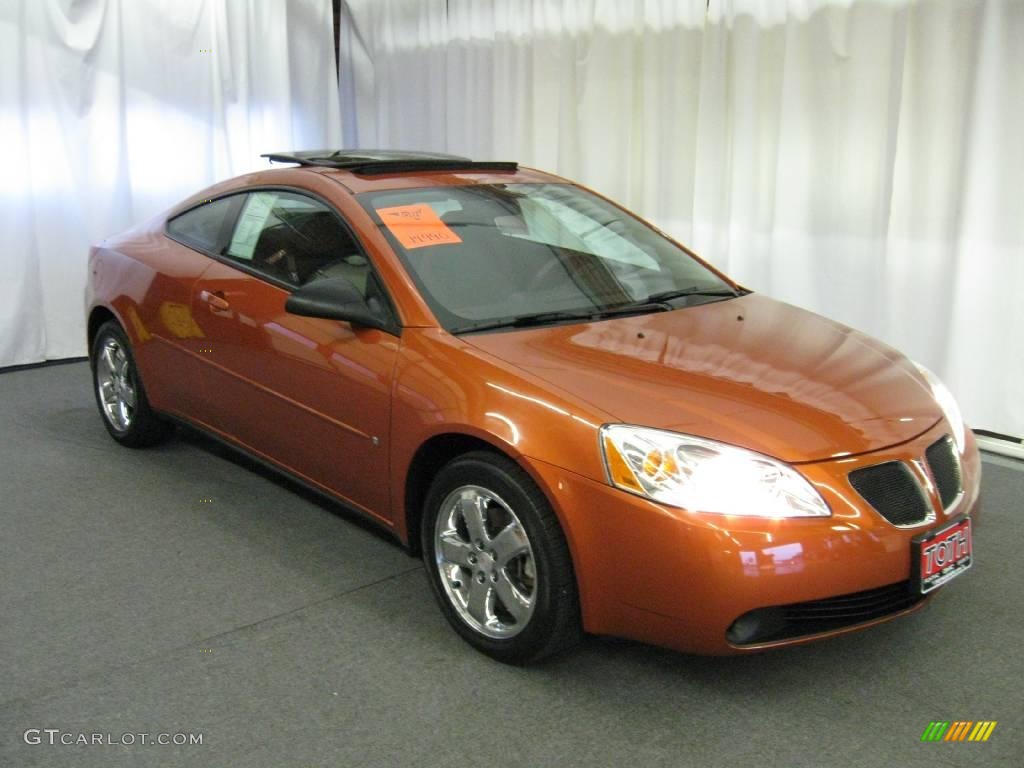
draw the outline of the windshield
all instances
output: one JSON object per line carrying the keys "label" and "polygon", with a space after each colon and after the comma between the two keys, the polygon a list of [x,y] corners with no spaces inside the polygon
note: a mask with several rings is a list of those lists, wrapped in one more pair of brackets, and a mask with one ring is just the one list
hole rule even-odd
{"label": "windshield", "polygon": [[452,332],[499,326],[503,320],[535,318],[559,322],[577,315],[598,316],[636,304],[639,311],[656,311],[672,298],[699,294],[720,299],[736,295],[732,287],[678,246],[629,214],[594,195],[570,184],[493,184],[396,190],[361,194],[360,201],[393,246],[440,323]]}

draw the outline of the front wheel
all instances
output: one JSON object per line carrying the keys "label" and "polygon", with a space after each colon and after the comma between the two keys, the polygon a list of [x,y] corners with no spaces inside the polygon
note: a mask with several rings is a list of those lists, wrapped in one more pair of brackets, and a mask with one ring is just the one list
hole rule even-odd
{"label": "front wheel", "polygon": [[119,324],[112,320],[101,325],[93,341],[91,361],[94,394],[105,426],[112,437],[121,444],[131,447],[146,447],[164,440],[173,430],[173,426],[159,418],[149,405],[127,336]]}
{"label": "front wheel", "polygon": [[523,469],[505,457],[487,452],[476,452],[457,458],[443,468],[432,485],[426,503],[422,540],[426,571],[444,614],[455,630],[474,647],[500,661],[523,664],[541,659],[573,645],[581,635],[578,596],[570,554],[562,529],[548,501]]}

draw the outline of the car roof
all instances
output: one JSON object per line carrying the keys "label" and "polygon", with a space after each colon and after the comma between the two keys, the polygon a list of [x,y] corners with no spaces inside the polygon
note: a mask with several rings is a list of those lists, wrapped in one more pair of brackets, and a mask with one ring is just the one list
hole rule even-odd
{"label": "car roof", "polygon": [[354,194],[370,191],[431,186],[466,185],[492,183],[565,182],[555,175],[523,167],[512,161],[475,161],[466,157],[444,153],[416,151],[363,149],[355,150],[325,150],[269,153],[262,155],[272,161],[299,165],[288,170],[306,170],[327,176],[341,184]]}

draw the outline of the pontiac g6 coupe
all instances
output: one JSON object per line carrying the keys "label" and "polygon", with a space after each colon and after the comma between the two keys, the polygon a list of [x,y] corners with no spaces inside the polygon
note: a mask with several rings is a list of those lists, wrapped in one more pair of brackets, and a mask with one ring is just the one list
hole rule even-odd
{"label": "pontiac g6 coupe", "polygon": [[428,153],[323,150],[266,156],[287,164],[214,185],[144,224],[91,249],[87,298],[89,348],[96,400],[108,433],[126,447],[152,446],[183,421],[380,524],[423,559],[430,584],[449,623],[468,643],[499,660],[525,664],[569,647],[585,632],[618,635],[699,654],[742,653],[835,635],[913,612],[972,564],[972,525],[979,511],[980,455],[951,394],[929,371],[861,332],[743,288],[659,231],[612,202],[565,179],[516,165]]}

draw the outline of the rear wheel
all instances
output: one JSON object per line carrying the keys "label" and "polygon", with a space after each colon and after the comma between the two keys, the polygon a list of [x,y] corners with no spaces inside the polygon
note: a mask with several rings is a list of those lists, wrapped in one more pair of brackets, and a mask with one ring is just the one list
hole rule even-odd
{"label": "rear wheel", "polygon": [[422,538],[425,568],[442,610],[455,630],[474,647],[503,662],[526,663],[539,660],[573,645],[581,635],[577,589],[568,547],[559,523],[546,498],[526,472],[506,457],[486,452],[475,452],[455,459],[441,470],[431,487],[426,504]]}
{"label": "rear wheel", "polygon": [[93,341],[91,363],[95,397],[105,426],[112,437],[127,447],[146,447],[164,440],[173,430],[173,426],[159,418],[150,407],[134,359],[127,336],[119,324],[110,319],[99,328]]}

